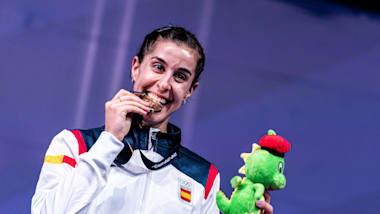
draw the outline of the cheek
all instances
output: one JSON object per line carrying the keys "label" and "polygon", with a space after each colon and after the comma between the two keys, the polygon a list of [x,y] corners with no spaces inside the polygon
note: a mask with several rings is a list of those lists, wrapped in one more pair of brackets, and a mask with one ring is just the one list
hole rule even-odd
{"label": "cheek", "polygon": [[173,93],[175,100],[175,102],[173,107],[175,108],[175,111],[179,109],[181,107],[185,97],[186,93],[186,91],[182,88],[178,88],[176,91],[174,88]]}
{"label": "cheek", "polygon": [[136,80],[134,84],[134,89],[137,90],[142,90],[148,87],[153,84],[154,84],[156,77],[148,72],[144,72],[139,75],[139,76]]}
{"label": "cheek", "polygon": [[187,85],[181,84],[178,85],[173,87],[173,91],[176,98],[177,99],[181,101],[183,101],[183,100],[185,96],[188,91],[189,86],[186,84]]}

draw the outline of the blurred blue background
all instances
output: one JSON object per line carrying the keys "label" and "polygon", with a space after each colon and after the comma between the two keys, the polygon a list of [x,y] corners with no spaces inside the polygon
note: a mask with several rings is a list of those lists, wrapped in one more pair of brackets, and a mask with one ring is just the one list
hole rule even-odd
{"label": "blurred blue background", "polygon": [[249,152],[253,143],[272,128],[291,142],[292,148],[286,157],[287,188],[272,193],[272,203],[277,213],[376,213],[380,208],[380,125],[380,16],[375,5],[357,4],[353,1],[237,0],[233,1],[201,0],[186,1],[168,0],[159,1],[151,0],[83,0],[47,1],[0,0],[0,102],[1,106],[0,141],[0,213],[29,213],[31,200],[47,148],[53,136],[65,128],[90,128],[104,124],[104,103],[120,88],[131,89],[131,82],[129,76],[131,61],[145,35],[155,28],[170,24],[184,26],[196,34],[204,46],[207,55],[205,71],[200,80],[200,86],[188,104],[173,116],[171,121],[184,129],[183,144],[205,157],[217,166],[221,174],[221,189],[229,196],[232,190],[228,182],[243,164],[239,156],[243,152]]}

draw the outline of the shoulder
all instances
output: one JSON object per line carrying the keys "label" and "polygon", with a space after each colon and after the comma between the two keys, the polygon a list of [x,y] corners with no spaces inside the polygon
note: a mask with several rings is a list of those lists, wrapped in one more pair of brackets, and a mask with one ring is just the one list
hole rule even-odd
{"label": "shoulder", "polygon": [[73,129],[67,130],[73,134],[78,144],[79,150],[79,154],[81,154],[88,151],[94,144],[104,130],[104,126],[95,128],[87,129]]}
{"label": "shoulder", "polygon": [[186,148],[181,145],[178,152],[178,156],[174,161],[173,159],[172,165],[180,171],[185,174],[197,181],[198,183],[202,184],[205,189],[206,193],[205,197],[207,198],[207,192],[211,189],[214,184],[214,181],[219,173],[216,167],[210,162],[199,155]]}
{"label": "shoulder", "polygon": [[78,156],[85,152],[87,152],[90,148],[96,141],[102,131],[102,127],[91,129],[86,130],[72,129],[64,129],[53,138],[45,155],[45,162],[56,163],[67,163],[72,166],[75,167]]}

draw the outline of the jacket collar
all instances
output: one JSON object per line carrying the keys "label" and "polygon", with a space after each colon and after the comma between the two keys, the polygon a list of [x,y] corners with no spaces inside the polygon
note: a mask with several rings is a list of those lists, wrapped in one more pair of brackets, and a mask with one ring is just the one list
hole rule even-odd
{"label": "jacket collar", "polygon": [[[120,152],[117,158],[117,162],[125,164],[123,163],[127,163],[132,154],[130,151],[128,142],[134,150],[147,150],[149,143],[149,134],[151,127],[143,126],[139,123],[137,119],[133,118],[130,130],[123,140],[124,145],[124,149]],[[158,153],[163,157],[167,157],[170,153],[179,148],[181,139],[181,130],[176,126],[168,122],[167,132],[165,133],[158,131],[153,138],[152,141],[154,145],[154,151]]]}

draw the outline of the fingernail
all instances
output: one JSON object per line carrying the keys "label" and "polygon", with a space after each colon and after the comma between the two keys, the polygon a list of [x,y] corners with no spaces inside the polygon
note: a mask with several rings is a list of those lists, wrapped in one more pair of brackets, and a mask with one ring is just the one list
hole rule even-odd
{"label": "fingernail", "polygon": [[258,200],[257,203],[257,205],[261,206],[263,203],[261,200]]}

